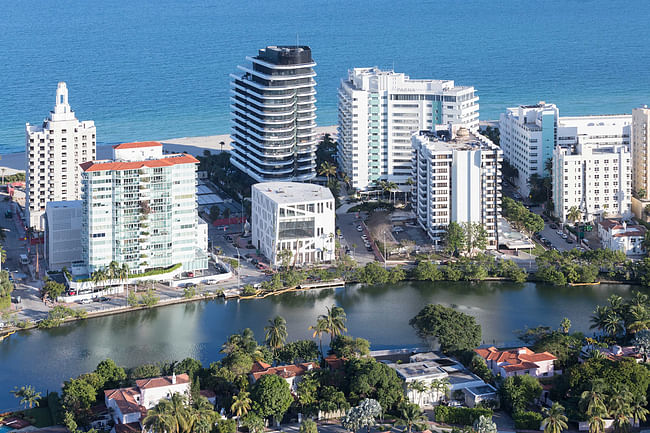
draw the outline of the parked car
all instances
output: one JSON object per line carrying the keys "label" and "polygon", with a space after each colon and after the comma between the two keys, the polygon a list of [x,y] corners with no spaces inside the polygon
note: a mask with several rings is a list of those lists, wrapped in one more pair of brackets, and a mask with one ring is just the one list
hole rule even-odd
{"label": "parked car", "polygon": [[398,226],[399,227],[394,227],[393,230],[395,233],[399,233],[404,231],[404,229],[403,228]]}
{"label": "parked car", "polygon": [[92,303],[92,300],[90,299],[83,299],[78,302],[81,304],[88,304]]}
{"label": "parked car", "polygon": [[358,232],[362,232],[363,230],[361,226],[358,226],[357,229]]}
{"label": "parked car", "polygon": [[569,244],[573,244],[575,242],[570,238],[566,238],[566,242]]}
{"label": "parked car", "polygon": [[550,228],[552,229],[556,229],[559,227],[554,223],[550,225]]}

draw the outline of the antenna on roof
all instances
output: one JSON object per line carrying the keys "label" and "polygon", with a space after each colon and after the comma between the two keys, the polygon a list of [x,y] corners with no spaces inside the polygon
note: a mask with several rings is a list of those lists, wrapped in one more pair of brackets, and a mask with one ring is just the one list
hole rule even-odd
{"label": "antenna on roof", "polygon": [[297,47],[301,46],[299,44],[299,35],[297,32],[296,37],[296,47]]}

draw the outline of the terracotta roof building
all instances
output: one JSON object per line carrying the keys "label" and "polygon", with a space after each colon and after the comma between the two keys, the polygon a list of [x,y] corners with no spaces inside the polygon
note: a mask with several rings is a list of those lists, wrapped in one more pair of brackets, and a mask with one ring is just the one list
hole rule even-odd
{"label": "terracotta roof building", "polygon": [[286,380],[289,384],[292,392],[297,392],[297,385],[303,375],[310,371],[321,368],[316,362],[311,362],[289,365],[285,365],[273,367],[270,365],[260,361],[258,361],[253,364],[250,375],[253,383],[257,381],[261,377],[265,375],[274,374],[279,376]]}
{"label": "terracotta roof building", "polygon": [[557,358],[549,352],[536,353],[525,347],[510,349],[501,351],[494,347],[473,350],[480,356],[485,359],[487,365],[495,375],[500,375],[504,377],[519,375],[530,375],[534,377],[545,377],[555,375],[554,362]]}
{"label": "terracotta roof building", "polygon": [[606,219],[598,222],[598,233],[603,248],[607,248],[616,251],[621,251],[628,255],[643,255],[647,252],[643,245],[644,238],[646,231],[645,226],[628,224],[626,222],[612,219]]}
{"label": "terracotta roof building", "polygon": [[[161,400],[170,398],[174,393],[189,395],[190,391],[191,381],[187,374],[174,375],[168,376],[136,380],[136,386],[132,387],[107,390],[104,391],[106,408],[113,409],[113,418],[117,426],[120,424],[127,425],[137,423],[146,416],[147,410],[155,406]],[[123,429],[127,427],[119,427]],[[126,429],[123,433],[127,433]]]}

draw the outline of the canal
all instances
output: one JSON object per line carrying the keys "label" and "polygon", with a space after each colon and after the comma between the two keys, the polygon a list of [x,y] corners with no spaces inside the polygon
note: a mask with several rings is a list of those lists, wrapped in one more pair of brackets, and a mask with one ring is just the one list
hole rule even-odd
{"label": "canal", "polygon": [[99,361],[110,357],[125,368],[148,362],[179,360],[189,356],[199,359],[206,365],[220,357],[219,348],[228,335],[247,327],[253,330],[259,341],[263,340],[263,329],[270,318],[280,314],[287,320],[290,340],[311,338],[308,328],[325,309],[335,303],[345,308],[348,318],[347,327],[350,334],[371,340],[373,350],[422,344],[407,322],[427,303],[440,303],[474,316],[482,326],[484,343],[510,343],[516,340],[513,330],[542,325],[557,327],[564,316],[571,319],[574,330],[589,332],[589,318],[596,304],[602,304],[611,293],[629,296],[633,288],[623,285],[604,285],[589,287],[557,287],[532,283],[521,284],[492,282],[476,283],[448,283],[404,282],[396,285],[360,286],[287,294],[262,300],[232,301],[215,300],[176,305],[76,322],[51,330],[33,330],[17,333],[0,343],[0,409],[16,407],[18,403],[9,392],[14,386],[33,385],[40,391],[58,390],[64,381],[81,373],[93,370]]}

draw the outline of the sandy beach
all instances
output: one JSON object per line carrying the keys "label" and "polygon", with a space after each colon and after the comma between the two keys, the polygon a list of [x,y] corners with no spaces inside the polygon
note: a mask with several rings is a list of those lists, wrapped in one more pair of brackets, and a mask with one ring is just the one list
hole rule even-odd
{"label": "sandy beach", "polygon": [[[231,149],[230,145],[231,141],[230,136],[226,134],[221,135],[172,138],[168,139],[158,140],[164,144],[164,150],[171,152],[186,152],[193,155],[202,155],[206,149],[212,152],[227,151]],[[5,174],[9,175],[19,171],[25,171],[25,156],[24,152],[19,152],[3,155],[1,155],[0,165],[0,169],[5,168]],[[112,157],[112,145],[98,144],[97,149],[97,159],[108,159]],[[317,127],[316,132],[320,135],[327,133],[331,135],[336,135],[336,125]]]}

